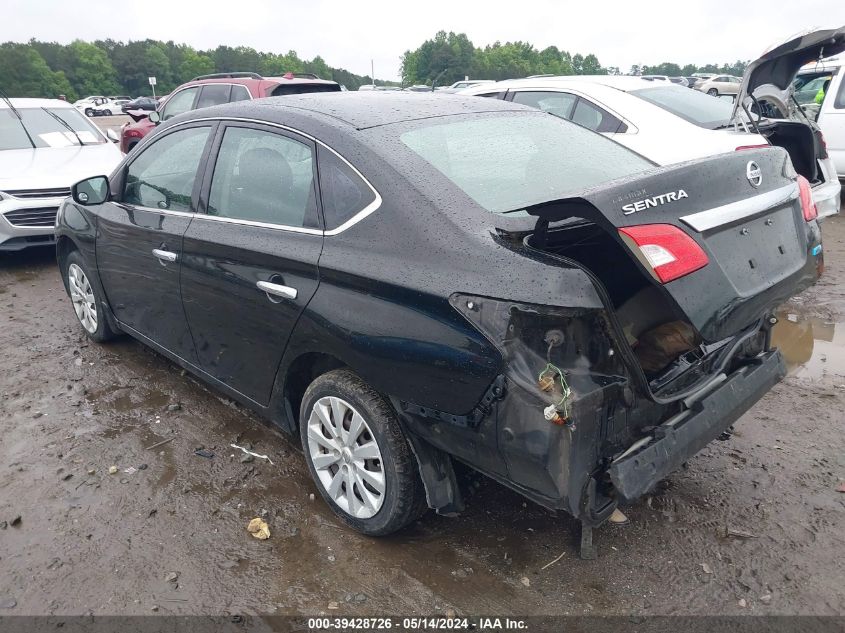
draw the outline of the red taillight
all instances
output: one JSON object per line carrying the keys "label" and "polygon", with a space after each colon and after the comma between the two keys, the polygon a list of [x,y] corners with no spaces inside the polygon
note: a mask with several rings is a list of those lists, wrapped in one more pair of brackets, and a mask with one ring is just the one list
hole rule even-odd
{"label": "red taillight", "polygon": [[768,144],[757,144],[755,145],[747,145],[737,146],[734,151],[748,150],[753,149],[768,148],[772,146]]}
{"label": "red taillight", "polygon": [[140,137],[141,135],[139,131],[135,130],[125,130],[125,136],[130,137]]}
{"label": "red taillight", "polygon": [[797,179],[799,187],[799,195],[803,216],[806,222],[816,219],[818,215],[816,206],[813,201],[811,186],[805,177],[798,175]]}
{"label": "red taillight", "polygon": [[629,238],[638,248],[661,282],[667,283],[700,269],[708,264],[707,256],[698,243],[682,230],[672,225],[664,224],[655,224],[651,225],[640,225],[620,228],[619,232],[625,237]]}

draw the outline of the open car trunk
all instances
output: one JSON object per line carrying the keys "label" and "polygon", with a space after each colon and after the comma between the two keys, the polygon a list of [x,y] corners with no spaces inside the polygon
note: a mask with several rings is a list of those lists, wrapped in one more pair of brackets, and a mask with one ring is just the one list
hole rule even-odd
{"label": "open car trunk", "polygon": [[817,184],[822,179],[818,161],[826,157],[823,146],[818,137],[818,129],[813,127],[810,123],[792,120],[770,120],[757,125],[761,134],[766,137],[770,144],[785,149],[789,155],[796,172],[804,177],[813,185]]}
{"label": "open car trunk", "polygon": [[658,170],[634,183],[618,182],[591,190],[580,197],[546,203],[527,210],[538,218],[536,232],[525,239],[528,247],[565,259],[589,272],[610,314],[618,344],[629,363],[642,372],[651,398],[664,403],[687,397],[720,373],[741,353],[754,355],[765,348],[764,323],[778,305],[812,283],[818,276],[821,249],[816,222],[805,222],[800,190],[784,150],[771,148],[728,154]]}

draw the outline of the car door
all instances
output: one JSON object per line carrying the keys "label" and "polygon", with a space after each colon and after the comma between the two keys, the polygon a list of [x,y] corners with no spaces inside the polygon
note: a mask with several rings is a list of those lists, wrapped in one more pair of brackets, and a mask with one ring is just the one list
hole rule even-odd
{"label": "car door", "polygon": [[845,177],[845,72],[841,68],[833,77],[831,83],[827,88],[818,119],[818,123],[824,135],[828,152],[840,177]]}
{"label": "car door", "polygon": [[260,404],[268,403],[277,369],[289,337],[301,313],[318,286],[318,264],[323,238],[317,201],[315,147],[310,140],[278,128],[255,123],[229,122],[220,126],[212,151],[213,160],[206,170],[199,211],[184,236],[181,287],[184,309],[193,335],[201,368],[219,381]]}
{"label": "car door", "polygon": [[105,204],[98,220],[96,255],[104,290],[114,314],[122,324],[183,359],[196,362],[194,348],[179,294],[179,277],[182,249],[182,237],[190,222],[198,200],[200,184],[198,175],[210,149],[213,125],[196,123],[177,127],[163,134],[132,157],[116,179],[115,186],[119,189],[115,199]]}

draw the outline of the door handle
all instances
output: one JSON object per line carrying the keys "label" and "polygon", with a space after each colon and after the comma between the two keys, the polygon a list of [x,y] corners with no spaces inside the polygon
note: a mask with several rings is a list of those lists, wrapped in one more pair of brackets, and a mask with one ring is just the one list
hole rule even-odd
{"label": "door handle", "polygon": [[160,249],[153,249],[152,252],[156,258],[158,258],[162,263],[167,262],[175,262],[178,258],[177,254],[172,252]]}
{"label": "door handle", "polygon": [[270,295],[292,300],[296,298],[298,293],[297,289],[291,287],[264,281],[259,281],[255,284],[259,289]]}

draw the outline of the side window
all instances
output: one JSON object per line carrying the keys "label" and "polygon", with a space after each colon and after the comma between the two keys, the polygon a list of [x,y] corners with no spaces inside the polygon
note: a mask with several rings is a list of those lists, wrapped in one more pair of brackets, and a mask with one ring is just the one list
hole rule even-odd
{"label": "side window", "polygon": [[248,90],[245,86],[241,85],[232,85],[231,90],[230,102],[245,100],[249,100],[251,98],[250,94]]}
{"label": "side window", "polygon": [[206,126],[186,129],[167,134],[142,150],[128,166],[122,198],[123,203],[152,208],[189,212],[191,208],[191,196],[197,172],[210,129]]}
{"label": "side window", "polygon": [[526,91],[514,92],[513,100],[514,102],[534,107],[562,118],[566,119],[570,119],[572,114],[572,109],[578,97],[569,93],[560,92]]}
{"label": "side window", "polygon": [[166,103],[162,112],[162,122],[167,120],[192,109],[193,102],[199,90],[199,87],[191,87],[176,93]]}
{"label": "side window", "polygon": [[318,151],[318,167],[320,178],[321,197],[326,226],[327,230],[335,229],[343,224],[369,205],[376,199],[376,195],[373,191],[350,166],[329,150],[319,146]]}
{"label": "side window", "polygon": [[601,133],[618,133],[625,132],[627,128],[619,119],[611,114],[586,100],[581,97],[576,106],[572,118],[573,122],[592,130]]}
{"label": "side window", "polygon": [[[843,70],[840,68],[839,85],[834,103],[834,108],[839,109],[845,109],[845,76],[842,76]],[[831,85],[836,82],[834,80]]]}
{"label": "side window", "polygon": [[228,127],[225,132],[214,169],[207,213],[213,216],[274,224],[284,226],[318,228],[314,179],[314,159],[311,147],[288,137],[262,130],[238,127]]}
{"label": "side window", "polygon": [[477,94],[476,96],[491,98],[499,99],[503,99],[507,93],[507,91],[497,91],[495,92],[490,92]]}
{"label": "side window", "polygon": [[229,101],[230,85],[226,84],[207,84],[202,86],[200,95],[195,108],[197,109],[225,103]]}

